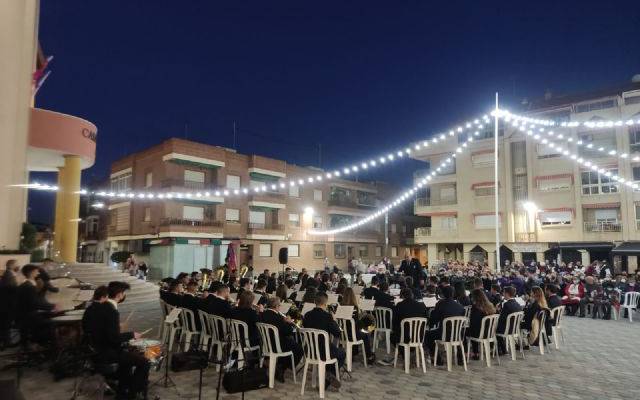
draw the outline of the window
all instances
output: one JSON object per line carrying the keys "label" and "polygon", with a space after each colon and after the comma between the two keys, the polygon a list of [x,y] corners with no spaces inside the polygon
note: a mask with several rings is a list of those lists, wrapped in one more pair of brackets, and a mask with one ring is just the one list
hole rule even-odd
{"label": "window", "polygon": [[266,215],[264,211],[258,211],[250,210],[249,213],[249,223],[263,226],[265,225],[266,217]]}
{"label": "window", "polygon": [[144,210],[144,222],[150,222],[151,220],[151,208],[149,207],[145,207]]}
{"label": "window", "polygon": [[299,227],[300,225],[300,215],[296,213],[290,213],[288,219],[289,217],[289,222],[291,226]]}
{"label": "window", "polygon": [[268,243],[260,243],[259,246],[259,257],[271,257],[272,255],[272,244]]}
{"label": "window", "polygon": [[[184,172],[184,179],[185,183],[199,183],[203,184],[205,181],[205,173],[200,171],[186,170]],[[201,184],[200,187],[202,186]]]}
{"label": "window", "polygon": [[397,257],[398,255],[398,248],[396,246],[392,246],[391,249],[391,257]]}
{"label": "window", "polygon": [[314,216],[313,219],[313,228],[316,229],[322,229],[323,227],[323,217],[321,216]]}
{"label": "window", "polygon": [[615,130],[606,130],[593,133],[583,134],[579,135],[580,140],[577,144],[583,143],[579,150],[580,155],[586,158],[607,157],[610,150],[616,149],[616,143]]}
{"label": "window", "polygon": [[406,234],[407,232],[407,225],[403,224],[401,228],[401,230],[402,234]]}
{"label": "window", "polygon": [[495,186],[479,186],[481,187],[476,187],[474,188],[474,192],[475,196],[481,197],[482,196],[494,196],[495,194]]}
{"label": "window", "polygon": [[318,189],[314,189],[313,191],[314,201],[322,201],[323,197],[323,193],[322,190]]}
{"label": "window", "polygon": [[625,98],[625,105],[640,104],[640,95],[638,96],[633,96]]}
{"label": "window", "polygon": [[572,223],[572,211],[543,211],[538,214],[539,221],[541,226],[564,225],[568,225]]}
{"label": "window", "polygon": [[125,191],[131,189],[131,181],[132,175],[130,172],[119,175],[116,177],[111,178],[111,190],[116,191]]}
{"label": "window", "polygon": [[289,196],[292,197],[300,197],[300,187],[298,186],[289,186]]}
{"label": "window", "polygon": [[454,187],[444,187],[440,188],[440,200],[444,203],[455,203],[456,201],[456,188]]}
{"label": "window", "polygon": [[325,244],[314,244],[313,246],[313,250],[314,258],[319,259],[324,259],[325,257]]}
{"label": "window", "polygon": [[457,217],[453,216],[448,216],[450,217],[445,217],[441,218],[441,228],[444,230],[455,230],[457,227]]}
{"label": "window", "polygon": [[204,218],[204,208],[202,207],[187,206],[183,206],[183,219],[187,220],[191,220],[202,221]]}
{"label": "window", "polygon": [[397,227],[395,223],[394,223],[392,224],[391,225],[391,233],[396,233],[397,229]]}
{"label": "window", "polygon": [[444,175],[455,174],[456,172],[456,160],[457,159],[453,158],[450,163],[446,163],[446,164],[440,167],[442,169],[439,171],[439,175]]}
{"label": "window", "polygon": [[291,244],[289,245],[288,246],[288,256],[291,257],[299,257],[299,245],[297,244]]}
{"label": "window", "polygon": [[494,162],[494,151],[484,151],[476,154],[472,154],[471,159],[473,167],[486,167],[493,166]]}
{"label": "window", "polygon": [[337,243],[335,244],[334,245],[334,257],[337,258],[345,258],[347,249],[345,244]]}
{"label": "window", "polygon": [[493,214],[484,214],[480,215],[475,215],[474,218],[474,224],[477,229],[491,229],[495,228],[496,222],[495,215]]}
{"label": "window", "polygon": [[607,100],[588,103],[584,104],[580,104],[575,106],[575,112],[580,113],[593,111],[606,109],[611,108],[616,106],[616,101],[613,99]]}
{"label": "window", "polygon": [[640,203],[636,203],[635,206],[635,217],[637,222],[636,225],[637,227],[640,226],[640,223],[637,221],[640,221]]}
{"label": "window", "polygon": [[543,191],[551,191],[566,190],[571,188],[572,184],[572,175],[566,176],[561,176],[545,179],[541,179],[537,180],[537,184],[538,190]]}
{"label": "window", "polygon": [[561,155],[561,151],[562,147],[560,143],[550,142],[544,144],[541,143],[537,144],[537,149],[538,159],[558,157]]}
{"label": "window", "polygon": [[[583,195],[590,195],[614,193],[618,193],[618,185],[604,174],[600,175],[595,171],[584,171],[581,173],[582,187],[582,191]],[[611,174],[618,174],[618,168],[607,171]]]}
{"label": "window", "polygon": [[382,246],[376,246],[375,249],[375,257],[382,257]]}
{"label": "window", "polygon": [[598,209],[594,210],[595,220],[598,224],[610,224],[618,222],[618,210],[613,208],[609,209]]}
{"label": "window", "polygon": [[364,257],[368,257],[368,246],[366,245],[363,245],[359,246],[359,257],[363,258]]}
{"label": "window", "polygon": [[640,126],[634,126],[629,128],[629,133],[630,151],[631,153],[640,152]]}
{"label": "window", "polygon": [[145,175],[145,187],[147,187],[147,188],[152,186],[153,178],[153,173],[151,172],[147,172]]}
{"label": "window", "polygon": [[227,208],[225,211],[225,220],[228,222],[233,222],[237,223],[240,222],[240,213],[238,209],[233,209]]}
{"label": "window", "polygon": [[240,178],[239,176],[231,175],[227,175],[226,180],[226,187],[230,189],[239,189],[240,187]]}

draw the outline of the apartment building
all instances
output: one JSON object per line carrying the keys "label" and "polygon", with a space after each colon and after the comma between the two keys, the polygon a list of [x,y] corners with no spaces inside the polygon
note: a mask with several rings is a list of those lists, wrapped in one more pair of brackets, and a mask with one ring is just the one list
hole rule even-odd
{"label": "apartment building", "polygon": [[375,211],[384,200],[393,194],[393,189],[381,183],[365,183],[347,180],[325,180],[302,186],[280,188],[280,184],[321,174],[322,170],[288,164],[284,161],[253,155],[244,155],[226,148],[173,138],[112,163],[110,181],[112,191],[184,192],[210,192],[267,186],[269,190],[225,197],[206,196],[189,198],[114,200],[108,205],[110,216],[107,239],[111,251],[122,250],[134,251],[138,257],[147,259],[153,277],[168,276],[223,264],[230,243],[234,243],[239,265],[248,264],[259,270],[279,268],[278,253],[282,247],[288,247],[289,265],[295,268],[321,269],[326,258],[344,269],[351,258],[373,263],[386,255],[397,261],[406,253],[419,254],[419,248],[414,251],[412,238],[415,228],[425,224],[426,218],[414,216],[412,210],[390,214],[387,226],[389,242],[385,249],[385,224],[379,221],[357,230],[329,236],[311,235],[308,230],[334,228],[355,221]]}
{"label": "apartment building", "polygon": [[[494,127],[491,123],[476,135],[465,151],[437,175],[430,185],[417,194],[414,205],[415,214],[429,218],[427,225],[416,229],[415,242],[426,249],[431,264],[443,259],[487,260],[491,266],[496,264],[495,223],[500,225],[500,263],[511,260],[528,262],[550,260],[576,261],[609,260],[618,268],[634,271],[637,267],[640,250],[640,193],[581,166],[548,146],[542,145],[522,132],[501,121],[499,129],[499,180],[497,188],[494,179]],[[563,121],[627,120],[640,118],[640,80],[636,79],[630,83],[592,93],[555,97],[548,95],[543,99],[527,104],[525,113],[533,117]],[[640,163],[633,160],[640,151],[640,127],[623,125],[610,128],[594,130],[583,127],[554,129],[564,135],[562,146],[625,178],[640,182]],[[416,172],[415,179],[420,178],[452,154],[457,146],[468,138],[463,133],[456,139],[452,138],[411,153],[413,158],[427,162],[427,170]],[[631,155],[623,161],[604,152],[596,151],[600,147]],[[494,197],[497,189],[499,196],[499,222],[495,216]],[[592,144],[591,148],[575,145],[579,141]],[[567,142],[568,137],[575,139],[572,143]]]}

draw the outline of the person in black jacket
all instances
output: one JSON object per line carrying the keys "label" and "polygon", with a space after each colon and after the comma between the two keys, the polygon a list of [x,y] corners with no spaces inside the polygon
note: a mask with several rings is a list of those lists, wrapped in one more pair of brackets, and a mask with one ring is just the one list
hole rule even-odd
{"label": "person in black jacket", "polygon": [[48,313],[58,311],[55,305],[48,302],[38,292],[36,280],[40,272],[38,267],[32,264],[27,264],[22,268],[22,272],[26,279],[17,289],[16,304],[16,319],[20,327],[21,339],[25,345],[29,339],[40,344],[45,344],[53,339],[53,333]]}
{"label": "person in black jacket", "polygon": [[136,332],[120,332],[120,320],[118,310],[118,304],[124,301],[126,297],[126,291],[130,288],[126,282],[109,282],[108,287],[108,300],[103,303],[96,301],[86,310],[83,316],[84,333],[87,341],[96,352],[96,360],[102,363],[108,363],[113,362],[118,363],[118,378],[117,399],[131,399],[139,395],[146,396],[149,370],[150,365],[143,355],[137,352],[124,351],[122,345],[133,339],[138,339],[142,336]]}
{"label": "person in black jacket", "polygon": [[[419,317],[427,318],[427,309],[424,303],[420,301],[415,301],[412,288],[406,287],[401,290],[400,295],[401,300],[393,309],[393,315],[391,341],[395,346],[400,340],[401,323],[405,319]],[[405,328],[405,336],[402,342],[407,342],[409,339],[409,333]]]}
{"label": "person in black jacket", "polygon": [[464,316],[465,312],[463,307],[457,301],[453,299],[454,291],[451,286],[443,286],[441,289],[442,299],[438,301],[438,302],[430,314],[429,325],[431,329],[427,335],[427,342],[429,349],[433,352],[435,348],[435,340],[440,340],[442,337],[442,323],[444,319],[449,317]]}
{"label": "person in black jacket", "polygon": [[194,280],[190,280],[186,288],[181,297],[181,307],[188,309],[193,313],[194,317],[195,327],[197,331],[201,331],[201,323],[198,312],[202,300],[197,294],[197,289],[199,285],[198,281]]}
{"label": "person in black jacket", "polygon": [[200,309],[209,314],[219,316],[226,319],[230,317],[232,309],[229,299],[230,290],[228,285],[221,284],[216,287],[215,293],[210,294],[200,302]]}
{"label": "person in black jacket", "polygon": [[378,296],[380,291],[379,287],[379,280],[377,276],[373,276],[371,280],[371,284],[370,287],[365,288],[362,292],[362,296],[366,299],[377,299]]}
{"label": "person in black jacket", "polygon": [[[340,338],[340,329],[335,320],[332,314],[327,311],[328,296],[323,292],[319,292],[316,296],[315,301],[316,307],[305,314],[303,320],[303,324],[304,328],[308,328],[322,330],[326,332],[330,335]],[[337,359],[340,367],[343,366],[346,356],[344,350],[335,346],[332,342],[330,337],[329,349],[330,357]],[[340,382],[334,376],[334,368],[327,368],[327,377],[330,390],[337,390],[340,386]],[[319,350],[322,358],[324,358],[325,351],[323,343],[321,341]]]}
{"label": "person in black jacket", "polygon": [[[522,311],[522,307],[515,301],[516,289],[512,286],[506,286],[503,290],[504,303],[502,305],[500,315],[497,326],[497,334],[505,334],[507,318],[510,314]],[[504,340],[502,338],[498,338],[498,347],[501,354],[505,353],[506,348]],[[519,327],[510,326],[510,331],[515,332]]]}
{"label": "person in black jacket", "polygon": [[183,307],[183,300],[182,296],[183,288],[182,282],[176,279],[169,283],[168,290],[160,297],[168,304],[175,307]]}
{"label": "person in black jacket", "polygon": [[[245,322],[248,327],[249,342],[251,347],[260,345],[260,338],[256,323],[258,322],[258,311],[252,307],[255,296],[250,290],[244,290],[238,297],[238,304],[236,308],[232,310],[230,318],[233,319]],[[261,311],[262,306],[258,306]]]}
{"label": "person in black jacket", "polygon": [[460,305],[464,307],[469,306],[472,304],[470,299],[468,295],[467,297],[465,286],[463,282],[462,281],[458,281],[453,285],[455,294],[454,293],[454,298]]}
{"label": "person in black jacket", "polygon": [[11,344],[10,331],[16,316],[16,306],[18,285],[16,275],[19,271],[19,265],[15,259],[11,259],[6,262],[5,272],[0,279],[0,350]]}
{"label": "person in black jacket", "polygon": [[375,299],[375,307],[384,307],[388,308],[393,309],[394,305],[394,297],[388,293],[389,287],[389,283],[385,281],[380,284],[380,288]]}
{"label": "person in black jacket", "polygon": [[558,291],[558,287],[556,285],[550,284],[545,285],[545,290],[547,298],[547,302],[550,310],[552,310],[557,307],[560,307],[562,304],[560,297],[557,295]]}
{"label": "person in black jacket", "polygon": [[257,304],[260,305],[265,306],[267,303],[268,297],[266,289],[267,289],[267,281],[260,278],[255,286],[255,290],[253,291],[255,295],[259,295],[261,296]]}
{"label": "person in black jacket", "polygon": [[[279,311],[280,303],[280,298],[276,297],[270,297],[267,303],[267,307],[260,317],[260,322],[275,326],[278,330],[281,351],[284,352],[292,351],[295,365],[299,363],[303,355],[303,350],[301,345],[294,340],[295,325],[290,317],[282,315]],[[289,357],[279,357],[277,363],[276,372],[275,376],[280,382],[284,383],[284,374],[286,369],[292,366]]]}

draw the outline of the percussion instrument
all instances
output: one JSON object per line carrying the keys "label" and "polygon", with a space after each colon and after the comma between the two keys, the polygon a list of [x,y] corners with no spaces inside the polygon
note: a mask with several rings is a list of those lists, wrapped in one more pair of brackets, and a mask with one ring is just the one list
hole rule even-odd
{"label": "percussion instrument", "polygon": [[133,339],[129,341],[129,347],[134,350],[144,355],[144,356],[149,362],[152,366],[156,366],[161,362],[163,353],[163,346],[161,342],[157,340],[151,339]]}
{"label": "percussion instrument", "polygon": [[54,336],[55,344],[58,349],[80,345],[82,338],[82,321],[83,315],[75,314],[77,315],[63,315],[51,318],[50,320],[53,325]]}
{"label": "percussion instrument", "polygon": [[67,311],[63,314],[66,316],[78,315],[81,316],[84,314],[85,310],[86,309],[80,309],[76,310],[73,310]]}

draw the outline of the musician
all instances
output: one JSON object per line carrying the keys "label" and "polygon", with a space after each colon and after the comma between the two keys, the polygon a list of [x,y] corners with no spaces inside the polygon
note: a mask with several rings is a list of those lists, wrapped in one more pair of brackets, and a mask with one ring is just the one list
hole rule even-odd
{"label": "musician", "polygon": [[[506,322],[509,315],[513,313],[522,311],[522,308],[515,299],[516,291],[515,287],[510,286],[506,286],[503,290],[504,303],[502,305],[500,315],[498,320],[497,329],[497,334],[505,334],[506,326]],[[504,341],[502,338],[498,338],[498,343],[500,354],[505,353],[505,349],[506,350]],[[513,326],[509,328],[513,331],[516,331],[520,327],[513,327]]]}
{"label": "musician", "polygon": [[441,290],[443,298],[438,302],[430,314],[429,323],[429,328],[436,328],[430,330],[427,335],[428,348],[433,351],[434,349],[435,340],[440,340],[442,337],[442,322],[445,318],[465,315],[464,309],[454,298],[454,289],[450,286],[443,286]]}
{"label": "musician", "polygon": [[15,259],[11,259],[6,262],[6,268],[4,273],[0,279],[0,349],[11,344],[10,331],[16,316],[16,306],[18,285],[17,276],[20,267]]}
{"label": "musician", "polygon": [[202,299],[197,296],[197,292],[199,285],[198,281],[194,280],[190,280],[186,288],[181,297],[181,307],[191,310],[193,313],[195,318],[194,319],[196,330],[200,332],[201,326],[201,322],[198,313]]}
{"label": "musician", "polygon": [[253,287],[253,282],[251,279],[247,278],[241,278],[239,282],[239,288],[237,292],[238,294],[238,298],[245,291],[252,291]]}
{"label": "musician", "polygon": [[38,292],[36,280],[40,272],[39,267],[32,264],[27,264],[21,270],[26,280],[17,288],[16,311],[16,319],[20,326],[21,339],[24,344],[29,337],[34,341],[40,344],[44,344],[52,339],[53,335],[50,321],[47,317],[49,312],[53,312],[58,311],[58,307],[48,302]]}
{"label": "musician", "polygon": [[547,284],[546,286],[545,284],[545,290],[547,297],[547,301],[549,308],[549,309],[553,310],[554,308],[559,307],[563,304],[560,298],[557,294],[558,293],[558,289],[556,285],[551,284]]}
{"label": "musician", "polygon": [[[316,307],[306,313],[303,319],[303,327],[308,328],[322,330],[338,338],[340,337],[340,330],[332,314],[327,311],[327,306],[328,298],[327,294],[323,292],[319,292],[316,296],[315,301]],[[346,355],[344,350],[337,347],[330,341],[329,348],[330,358],[337,358],[340,368],[344,363]],[[340,381],[336,380],[334,368],[327,368],[328,389],[336,391],[340,388]],[[324,357],[325,351],[323,342],[321,341],[319,350],[322,357]]]}
{"label": "musician", "polygon": [[225,318],[225,319],[231,317],[232,308],[229,299],[230,290],[227,285],[219,283],[214,293],[210,294],[200,302],[200,309],[209,314],[216,315]]}
{"label": "musician", "polygon": [[99,309],[108,299],[108,286],[103,285],[96,288],[93,295],[92,299],[90,303],[86,309],[83,315],[82,324],[83,331],[85,334],[84,340],[88,341],[87,332],[97,323],[95,320],[96,318],[100,318],[101,313]]}
{"label": "musician", "polygon": [[[281,302],[280,298],[276,296],[268,299],[267,307],[260,317],[261,322],[275,326],[278,330],[280,345],[283,352],[291,351],[294,356],[294,364],[297,365],[302,358],[303,354],[302,346],[294,340],[295,325],[290,317],[282,315],[279,311]],[[280,382],[284,383],[284,378],[285,370],[291,367],[291,363],[289,357],[279,357],[277,363],[275,376]]]}
{"label": "musician", "polygon": [[262,306],[258,306],[257,309],[254,308],[253,303],[255,296],[250,290],[245,290],[238,295],[238,304],[236,308],[232,309],[230,318],[242,321],[247,324],[249,332],[248,331],[250,346],[258,346],[260,343],[260,338],[256,323],[258,322],[258,312],[262,312],[263,310]]}
{"label": "musician", "polygon": [[392,309],[395,305],[394,300],[394,296],[389,294],[389,284],[387,281],[383,281],[380,285],[378,294],[375,298],[375,307],[384,307]]}
{"label": "musician", "polygon": [[263,279],[259,279],[255,287],[254,293],[261,296],[259,300],[258,301],[258,305],[265,306],[267,303],[268,296],[266,290],[267,286],[267,282]]}
{"label": "musician", "polygon": [[379,295],[380,291],[379,286],[379,279],[377,276],[373,276],[371,280],[371,286],[364,289],[363,288],[362,294],[365,299],[377,299]]}
{"label": "musician", "polygon": [[330,289],[330,285],[329,281],[330,279],[330,275],[326,273],[325,273],[321,275],[321,280],[318,286],[318,291],[324,292],[328,292]]}
{"label": "musician", "polygon": [[149,369],[149,364],[142,354],[123,350],[122,345],[134,338],[138,339],[142,336],[136,332],[121,332],[118,305],[126,299],[126,292],[131,287],[125,282],[114,282],[108,283],[108,299],[104,303],[94,302],[83,316],[84,333],[88,342],[97,353],[96,360],[100,362],[118,362],[118,385],[116,399],[133,399],[139,394],[146,397]]}
{"label": "musician", "polygon": [[488,298],[491,303],[495,306],[497,307],[498,305],[502,303],[502,297],[500,293],[500,286],[497,284],[491,284],[491,287]]}
{"label": "musician", "polygon": [[183,287],[181,280],[175,279],[169,283],[168,290],[164,294],[164,300],[166,303],[175,307],[182,307],[183,305],[182,297]]}
{"label": "musician", "polygon": [[[354,306],[352,318],[356,325],[355,328],[356,340],[363,340],[367,359],[369,363],[375,362],[375,355],[371,348],[370,336],[367,330],[370,323],[368,318],[361,317],[358,301],[358,298],[352,288],[346,288],[341,298],[340,305],[347,306]],[[349,337],[349,340],[354,340],[353,338]]]}

